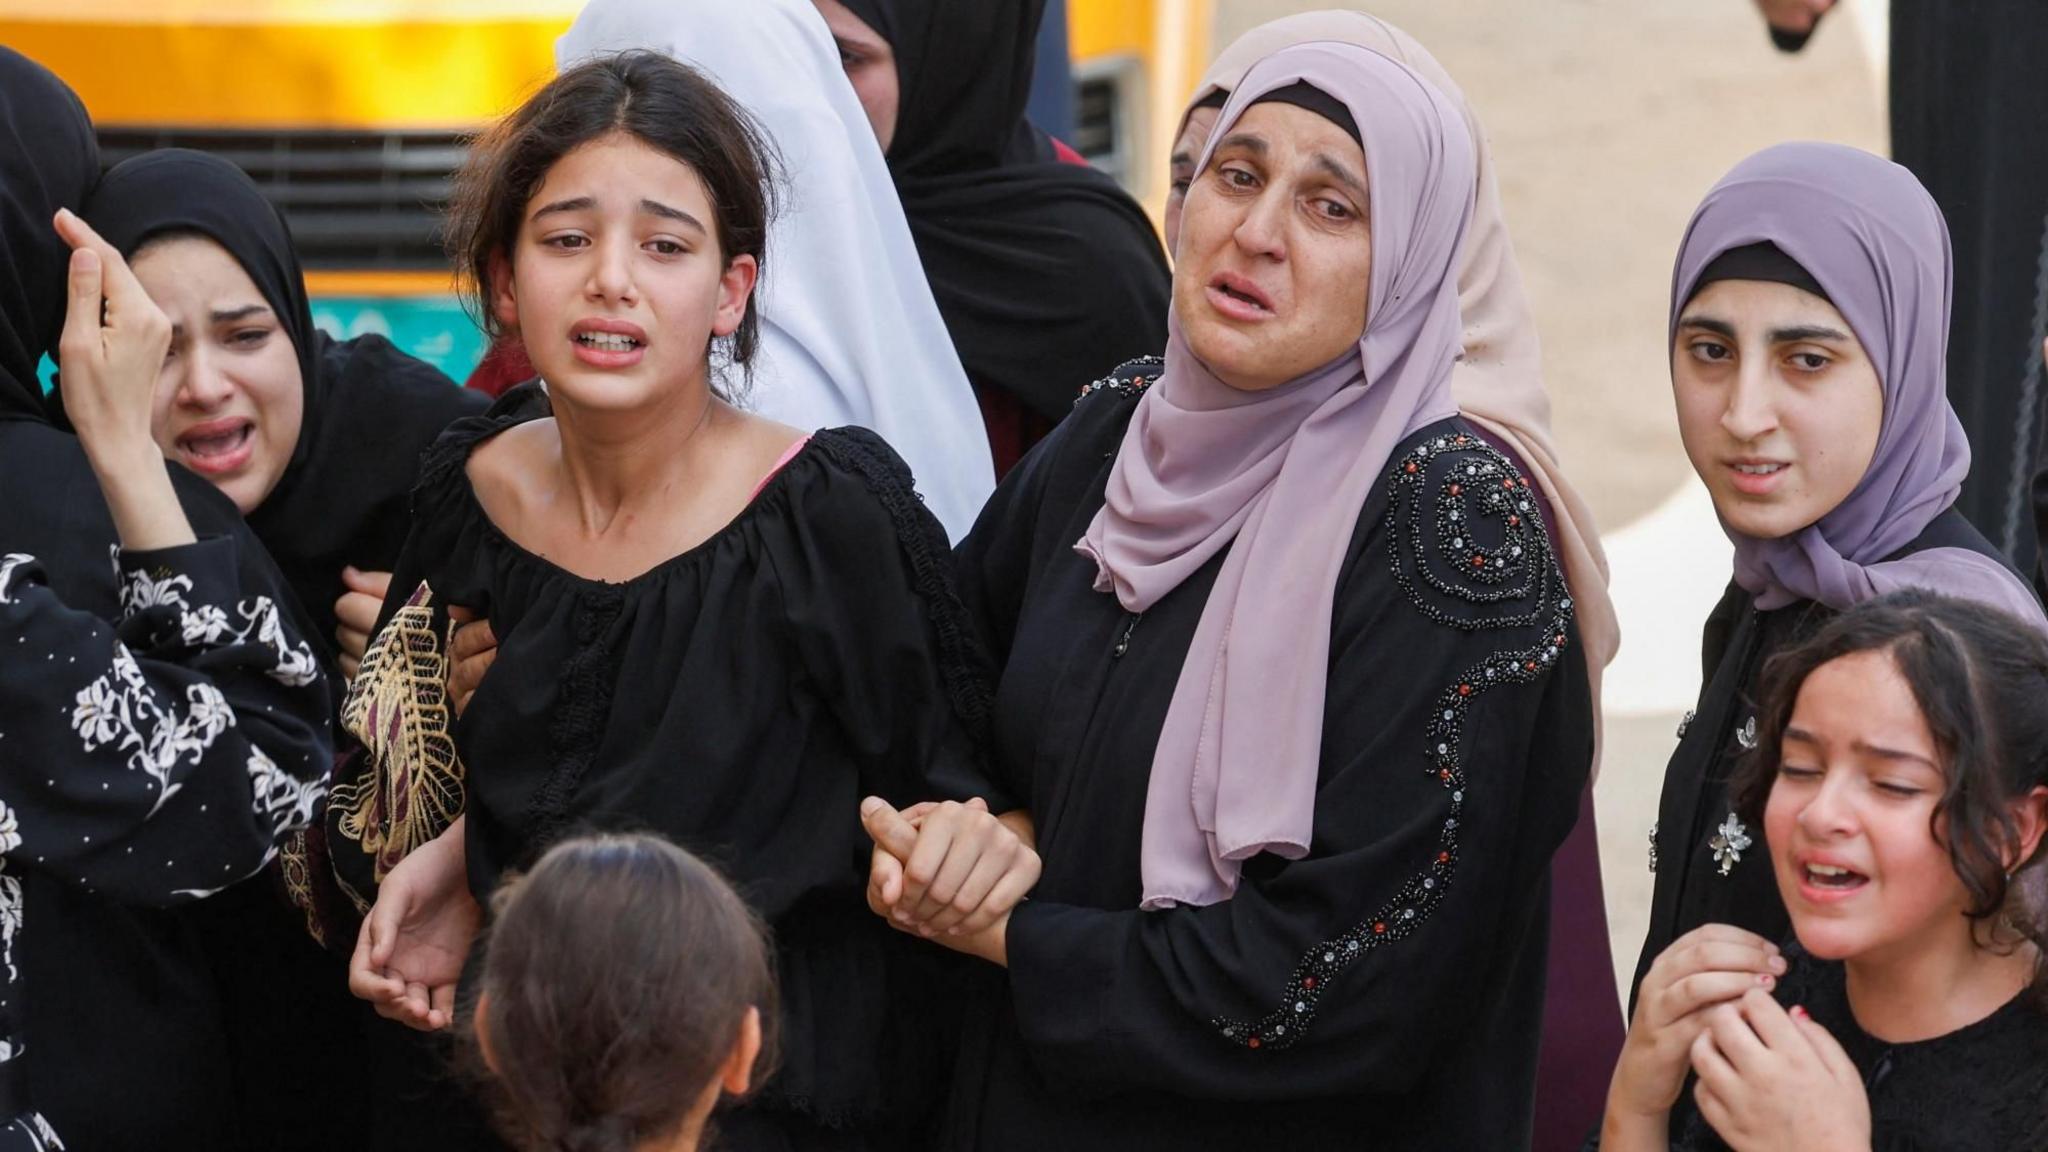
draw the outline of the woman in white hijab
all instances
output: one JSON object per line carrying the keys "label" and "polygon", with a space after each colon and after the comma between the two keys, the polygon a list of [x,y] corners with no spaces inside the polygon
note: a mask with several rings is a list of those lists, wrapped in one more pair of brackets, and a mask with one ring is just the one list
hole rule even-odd
{"label": "woman in white hijab", "polygon": [[562,68],[599,54],[640,47],[665,53],[705,72],[753,116],[779,153],[785,182],[767,240],[775,272],[758,290],[762,340],[752,368],[751,407],[769,418],[807,430],[853,423],[878,432],[911,467],[919,491],[954,541],[964,535],[994,487],[994,469],[976,401],[930,290],[888,170],[825,23],[809,0],[592,0],[556,46]]}

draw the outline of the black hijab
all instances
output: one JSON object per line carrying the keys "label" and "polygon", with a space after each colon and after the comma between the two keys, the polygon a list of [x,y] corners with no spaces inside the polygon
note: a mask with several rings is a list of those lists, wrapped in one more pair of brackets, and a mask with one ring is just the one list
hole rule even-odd
{"label": "black hijab", "polygon": [[99,170],[96,138],[82,102],[53,73],[11,49],[0,47],[0,420],[49,420],[36,373],[41,355],[54,347],[65,317],[70,249],[54,230],[52,220],[59,207],[80,211]]}
{"label": "black hijab", "polygon": [[204,152],[168,148],[123,161],[108,172],[86,206],[85,216],[110,244],[129,257],[152,238],[176,233],[201,235],[221,245],[251,278],[292,341],[304,381],[304,414],[292,458],[276,487],[246,519],[274,558],[330,649],[336,625],[333,604],[343,592],[342,566],[389,571],[409,529],[409,496],[420,454],[449,422],[484,410],[489,398],[460,389],[440,371],[373,334],[339,342],[313,326],[303,274],[286,224],[253,182],[236,165]]}
{"label": "black hijab", "polygon": [[1170,275],[1155,231],[1141,208],[1104,173],[1058,160],[1050,139],[1024,118],[1044,0],[846,0],[848,7],[893,46],[900,87],[898,121],[887,157],[920,257],[953,341],[974,385],[1004,390],[1054,421],[1070,410],[1078,389],[1121,361],[1165,346]]}

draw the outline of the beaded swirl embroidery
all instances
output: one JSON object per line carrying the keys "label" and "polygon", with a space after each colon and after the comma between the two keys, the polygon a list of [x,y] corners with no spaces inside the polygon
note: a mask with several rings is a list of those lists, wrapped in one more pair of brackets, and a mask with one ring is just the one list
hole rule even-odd
{"label": "beaded swirl embroidery", "polygon": [[[1534,645],[1497,652],[1468,668],[1440,693],[1425,730],[1426,770],[1439,780],[1446,806],[1433,855],[1372,915],[1305,952],[1284,984],[1278,1006],[1255,1022],[1216,1016],[1211,1022],[1226,1040],[1250,1050],[1285,1050],[1305,1035],[1331,982],[1365,954],[1414,933],[1439,906],[1454,877],[1467,784],[1459,750],[1464,719],[1472,704],[1491,688],[1538,681],[1556,664],[1569,637],[1573,607],[1528,482],[1502,454],[1469,433],[1427,439],[1391,465],[1388,547],[1394,578],[1416,610],[1437,624],[1465,631],[1521,629],[1543,622],[1543,631]],[[1474,523],[1479,517],[1499,526],[1497,544],[1482,544]],[[1526,612],[1486,614],[1485,607],[1510,603],[1531,605]],[[1464,616],[1445,612],[1435,601],[1447,599],[1474,609]],[[1433,507],[1434,542],[1428,539],[1420,509]]]}

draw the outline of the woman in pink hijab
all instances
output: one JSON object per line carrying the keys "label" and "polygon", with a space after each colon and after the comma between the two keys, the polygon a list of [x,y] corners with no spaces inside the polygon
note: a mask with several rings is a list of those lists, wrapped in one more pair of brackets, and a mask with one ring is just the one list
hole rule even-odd
{"label": "woman in pink hijab", "polygon": [[[1461,342],[1457,269],[1472,217],[1475,149],[1454,101],[1402,63],[1353,45],[1317,42],[1280,50],[1252,67],[1224,106],[1183,210],[1167,354],[1150,372],[1107,378],[1005,481],[957,556],[962,592],[1000,671],[987,745],[998,785],[1034,817],[1043,872],[1030,900],[991,916],[977,912],[988,879],[928,833],[878,863],[870,901],[901,925],[998,967],[969,1011],[944,1146],[963,1149],[1522,1148],[1530,1143],[1552,856],[1572,824],[1594,753],[1589,688],[1576,614],[1532,479],[1458,414],[1452,380]],[[864,813],[884,847],[900,844],[878,799]]]}
{"label": "woman in pink hijab", "polygon": [[[1619,647],[1619,628],[1608,590],[1608,569],[1591,512],[1562,469],[1552,436],[1537,333],[1505,222],[1486,136],[1456,84],[1432,55],[1408,33],[1364,11],[1332,10],[1293,15],[1256,27],[1225,48],[1199,83],[1170,155],[1172,186],[1166,208],[1167,246],[1174,246],[1193,164],[1210,135],[1224,101],[1256,61],[1288,45],[1324,40],[1356,44],[1400,61],[1449,96],[1465,121],[1475,149],[1477,184],[1473,219],[1458,272],[1463,351],[1450,379],[1453,398],[1476,431],[1528,473],[1542,502],[1553,544],[1575,599],[1598,729],[1601,674]],[[1549,967],[1534,1147],[1540,1152],[1576,1150],[1599,1117],[1607,1088],[1607,1072],[1619,1054],[1624,1031],[1606,916],[1591,788],[1581,797],[1579,819],[1555,860]]]}

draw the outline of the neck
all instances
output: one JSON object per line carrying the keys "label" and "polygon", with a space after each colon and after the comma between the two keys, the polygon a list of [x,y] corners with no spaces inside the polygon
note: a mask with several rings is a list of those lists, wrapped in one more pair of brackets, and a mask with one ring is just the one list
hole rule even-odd
{"label": "neck", "polygon": [[1965,930],[1940,943],[1918,942],[1912,950],[1895,955],[1864,955],[1845,961],[1847,995],[1853,1016],[1863,1030],[1878,1039],[1893,1043],[1924,1041],[1951,1033],[1989,1017],[2026,989],[2034,974],[2036,950],[2024,941],[2010,950],[1979,945],[1977,935]]}
{"label": "neck", "polygon": [[621,512],[649,502],[662,503],[693,473],[700,431],[719,418],[723,406],[700,378],[693,387],[686,387],[645,406],[624,410],[595,410],[579,407],[559,396],[551,397],[561,445],[562,478],[585,530],[593,535],[603,533]]}

